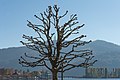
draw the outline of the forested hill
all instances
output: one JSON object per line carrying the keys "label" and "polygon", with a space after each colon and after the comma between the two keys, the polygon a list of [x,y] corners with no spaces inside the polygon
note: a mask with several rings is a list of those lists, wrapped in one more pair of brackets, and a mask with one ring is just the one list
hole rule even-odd
{"label": "forested hill", "polygon": [[[120,67],[120,46],[112,43],[101,40],[97,40],[95,41],[91,42],[93,43],[88,44],[85,46],[84,47],[84,48],[93,50],[93,55],[94,53],[95,59],[99,60],[93,65],[96,67]],[[27,49],[29,48],[23,47],[11,47],[13,48],[0,49],[0,68],[6,67],[11,68],[22,68],[20,64],[19,66],[18,60],[20,57],[21,56],[25,53],[34,53],[34,51]],[[70,71],[69,74],[69,75],[73,74],[75,75],[80,73],[80,69],[79,71],[80,68],[76,68],[76,69]]]}

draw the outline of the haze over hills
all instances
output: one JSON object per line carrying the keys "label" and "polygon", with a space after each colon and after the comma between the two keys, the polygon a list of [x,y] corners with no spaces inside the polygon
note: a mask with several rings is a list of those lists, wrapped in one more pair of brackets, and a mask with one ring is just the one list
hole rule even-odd
{"label": "haze over hills", "polygon": [[[83,47],[83,48],[88,49],[94,50],[93,51],[93,53],[95,57],[94,59],[96,59],[99,61],[95,63],[94,66],[95,67],[104,67],[113,68],[120,67],[120,46],[112,43],[101,40],[95,40],[97,41],[93,41],[93,42],[88,44]],[[25,53],[33,53],[35,52],[25,47],[11,47],[13,48],[0,49],[0,68],[6,67],[8,68],[12,68],[23,69],[23,68],[20,64],[19,66],[18,60],[20,57],[21,56]],[[77,69],[70,70],[72,71],[65,73],[71,75],[74,73],[74,75],[77,75],[78,74],[79,76],[80,70],[77,70],[81,68],[75,68]]]}
{"label": "haze over hills", "polygon": [[89,47],[92,51],[93,49],[93,55],[94,53],[95,57],[98,61],[94,66],[100,67],[104,67],[115,68],[120,67],[120,46],[113,43],[108,42],[100,40],[97,40],[93,42],[85,46],[85,47]]}

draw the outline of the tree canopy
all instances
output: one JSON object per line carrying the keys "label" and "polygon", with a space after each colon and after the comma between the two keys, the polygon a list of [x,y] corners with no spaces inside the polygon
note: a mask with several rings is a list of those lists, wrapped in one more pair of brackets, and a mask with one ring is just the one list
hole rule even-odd
{"label": "tree canopy", "polygon": [[[85,24],[80,25],[76,25],[79,23],[77,19],[77,15],[75,14],[70,15],[68,21],[65,21],[64,24],[60,24],[60,22],[68,13],[68,11],[67,11],[62,15],[59,14],[60,9],[61,8],[56,5],[52,6],[48,6],[48,8],[42,13],[40,13],[40,16],[36,15],[34,15],[37,20],[41,23],[39,24],[35,24],[28,20],[27,19],[28,23],[27,25],[30,29],[31,27],[37,34],[37,36],[28,36],[24,34],[23,37],[26,41],[21,41],[21,43],[30,49],[31,49],[37,52],[36,54],[40,54],[37,56],[33,56],[26,53],[25,52],[25,57],[21,56],[20,60],[19,58],[19,63],[23,66],[29,67],[44,66],[52,72],[52,74],[53,80],[57,80],[57,73],[60,72],[64,72],[73,68],[78,67],[88,67],[93,65],[96,61],[95,59],[93,62],[92,58],[94,57],[91,50],[85,49],[81,49],[80,46],[84,46],[84,45],[89,43],[92,41],[84,41],[81,39],[87,36],[85,35],[80,35],[79,31],[84,25]],[[80,60],[79,62],[75,63],[74,64],[75,59]],[[29,60],[26,58],[29,58],[33,60]],[[72,38],[69,37],[73,36],[72,37]],[[35,54],[34,52],[33,54]]]}

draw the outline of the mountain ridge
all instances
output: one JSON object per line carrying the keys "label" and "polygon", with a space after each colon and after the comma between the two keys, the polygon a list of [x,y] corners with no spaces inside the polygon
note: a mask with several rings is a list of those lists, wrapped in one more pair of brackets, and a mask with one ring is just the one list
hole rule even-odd
{"label": "mountain ridge", "polygon": [[[107,41],[98,39],[98,40],[91,41],[93,42],[91,43],[96,42],[105,42],[118,46],[120,46],[120,45]],[[5,49],[17,48],[21,48],[26,46],[21,46],[13,47],[15,46],[12,47],[0,48],[0,50]]]}
{"label": "mountain ridge", "polygon": [[[101,40],[96,40],[92,42],[88,44],[87,44],[81,48],[83,48],[93,50],[93,55],[95,56],[94,59],[97,60],[95,59],[99,60],[94,64],[94,67],[102,67],[115,68],[120,67],[120,46],[116,44],[109,42]],[[10,68],[14,68],[23,69],[23,67],[19,64],[18,59],[21,57],[19,56],[23,56],[25,52],[26,53],[31,53],[35,52],[29,49],[24,46],[19,46],[21,47],[12,47],[8,48],[0,49],[0,68],[4,68],[2,67],[8,68],[6,67]],[[82,70],[79,71],[78,69],[80,68],[76,68],[72,70],[71,70],[65,73],[68,75],[80,75],[80,71]],[[34,68],[36,69],[41,69],[39,68]],[[32,69],[33,69],[33,68],[29,68]]]}

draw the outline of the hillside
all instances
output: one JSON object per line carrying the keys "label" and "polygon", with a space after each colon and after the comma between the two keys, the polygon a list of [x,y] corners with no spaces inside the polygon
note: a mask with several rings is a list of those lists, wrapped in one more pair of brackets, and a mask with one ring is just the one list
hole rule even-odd
{"label": "hillside", "polygon": [[97,40],[85,46],[87,48],[91,48],[89,49],[93,50],[93,55],[94,53],[95,57],[98,61],[94,66],[103,67],[110,67],[111,68],[120,67],[120,63],[119,65],[120,61],[120,46],[112,43],[100,40]]}
{"label": "hillside", "polygon": [[[93,54],[95,55],[95,59],[96,59],[99,61],[93,66],[98,67],[109,67],[107,68],[116,67],[120,67],[120,46],[112,43],[101,40],[95,40],[97,41],[93,41],[92,43],[85,45],[87,46],[85,46],[81,48],[89,49],[93,50]],[[13,48],[0,49],[0,68],[6,67],[13,68],[24,69],[24,68],[20,66],[22,65],[19,65],[18,60],[20,57],[21,56],[26,52],[27,53],[33,53],[35,52],[25,47],[11,47]],[[81,68],[77,68],[72,70],[71,71],[66,73],[66,74],[71,75],[80,75],[81,71],[80,72]]]}

